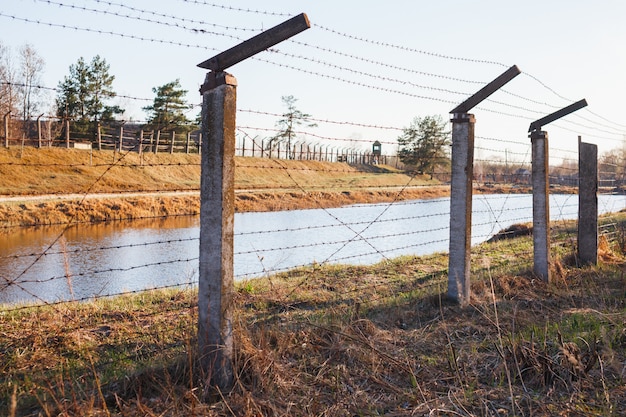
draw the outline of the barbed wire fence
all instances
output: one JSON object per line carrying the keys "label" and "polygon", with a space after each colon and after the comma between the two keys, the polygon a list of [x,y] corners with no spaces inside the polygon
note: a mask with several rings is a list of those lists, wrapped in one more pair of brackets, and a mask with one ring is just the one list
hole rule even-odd
{"label": "barbed wire fence", "polygon": [[[169,229],[164,219],[152,234],[139,230],[133,243],[97,241],[88,247],[85,240],[73,240],[68,236],[76,226],[73,221],[52,230],[43,245],[0,256],[0,262],[6,266],[0,288],[3,318],[25,311],[41,311],[50,308],[62,316],[67,325],[56,332],[65,336],[87,326],[66,312],[67,305],[79,306],[88,301],[114,298],[131,294],[142,296],[153,290],[193,290],[197,283],[197,218],[179,219],[176,231],[164,237],[158,232]],[[426,256],[435,247],[447,248],[449,228],[449,202],[445,201],[434,209],[432,200],[403,201],[402,194],[412,186],[413,177],[407,177],[406,185],[399,187],[376,187],[396,194],[390,203],[331,209],[319,207],[319,223],[298,224],[296,213],[262,214],[273,220],[249,220],[254,214],[243,214],[235,220],[244,226],[235,233],[235,272],[238,280],[263,277],[270,281],[275,274],[291,271],[310,271],[324,264],[355,264],[388,261],[403,254]],[[297,168],[285,164],[285,159],[371,164],[370,145],[377,139],[384,145],[395,146],[397,142],[377,136],[380,130],[396,137],[402,128],[339,120],[311,119],[329,125],[359,127],[375,132],[368,140],[317,135],[314,131],[298,131],[307,139],[288,148],[267,149],[262,137],[277,132],[266,123],[262,125],[240,125],[237,147],[240,156],[246,157],[241,166],[285,172],[293,183],[293,188],[304,194],[336,190],[320,189],[289,174],[300,169],[325,172],[353,172],[345,165]],[[346,77],[258,58],[262,62],[309,75],[319,80],[331,80],[384,94],[396,94],[422,100],[456,104],[463,92],[424,85],[337,65],[309,57],[275,51],[270,52],[291,60],[351,74]],[[528,142],[527,137],[507,138],[478,137],[475,188],[505,184],[522,188],[529,185],[530,145],[509,149]],[[120,134],[119,125],[102,131],[99,147],[102,151],[114,150],[122,155],[115,163],[103,167],[126,167],[123,156],[132,152],[175,153],[199,153],[201,140],[193,130],[177,141],[177,135],[162,135],[125,124]],[[524,193],[492,196],[476,195],[476,217],[484,218],[475,224],[473,240],[481,243],[512,224],[531,222],[532,202]],[[579,133],[582,129],[586,137],[609,141],[623,147],[623,126],[588,111],[588,117],[577,115],[558,124],[561,130]],[[610,197],[624,187],[623,167],[615,163],[602,165],[599,175],[601,212],[611,213],[624,209],[624,200]],[[536,100],[504,90],[504,94],[521,99],[533,108],[493,101],[494,109],[480,109],[500,116],[527,119],[561,105]],[[99,361],[95,369],[102,372],[109,363],[148,363],[163,352],[147,342],[143,348]],[[113,13],[116,17],[163,25],[162,18],[177,21],[166,26],[188,30],[202,22],[127,7],[132,12],[152,15],[148,18]],[[193,333],[195,307],[193,295],[187,295],[158,315],[179,314],[188,335]],[[575,218],[578,206],[575,196],[560,195],[552,200],[555,221],[565,222]],[[441,292],[447,267],[416,273],[415,282],[434,294]],[[549,178],[554,187],[577,186],[578,166],[563,164]],[[292,41],[297,45],[386,68],[387,64],[333,49]],[[358,286],[334,293],[338,302],[349,305],[365,288]],[[117,318],[102,314],[99,321],[89,321],[89,327],[106,333]],[[61,137],[56,144],[52,138],[56,121],[49,119],[48,134],[43,134],[44,146],[64,147],[68,142]],[[109,32],[75,26],[71,29],[152,42],[156,40],[128,34]],[[618,225],[607,218],[603,229],[610,238],[623,239]],[[287,14],[246,10],[199,1],[188,2],[248,13],[264,13],[279,17]],[[146,327],[147,340],[163,339],[169,333],[158,326]],[[482,82],[444,75],[420,73],[429,78],[443,78],[472,86]],[[321,30],[367,44],[381,43],[319,26]],[[275,119],[281,113],[244,109],[240,113]],[[350,76],[399,85],[397,89],[351,80]],[[530,254],[515,253],[519,270],[528,269]],[[93,227],[108,228],[112,240],[119,227],[118,223],[103,221]],[[1,14],[5,18],[20,19],[27,23],[52,26],[63,30],[65,26]],[[570,149],[557,149],[560,158],[576,161],[578,154]],[[39,139],[18,138],[10,143],[40,147]],[[431,54],[424,51],[383,43],[385,47],[397,49],[404,53]],[[380,163],[398,168],[402,165],[390,155]],[[172,351],[186,349],[185,339],[170,343]],[[565,252],[573,252],[576,243],[573,234],[566,241]],[[46,168],[24,162],[2,164],[9,168],[19,165],[32,168]],[[524,74],[561,99],[566,100],[532,75]],[[172,46],[211,49],[197,45],[166,42]],[[71,136],[71,145],[87,142],[89,138]],[[152,165],[167,170],[181,164],[156,163]],[[390,290],[379,294],[380,298],[395,297],[391,281]],[[223,27],[214,23],[213,28],[252,31],[256,29]],[[237,39],[226,32],[197,31]],[[86,13],[111,13],[100,10],[80,7]],[[154,260],[146,261],[146,252],[158,253]],[[431,96],[414,93],[413,89],[428,90]],[[477,273],[485,266],[473,263],[472,269]],[[262,157],[270,159],[270,167],[256,159]],[[134,188],[134,192],[153,192],[159,190]],[[438,59],[460,59],[434,53]],[[7,235],[20,232],[18,228],[8,228]],[[139,276],[151,278],[135,286]],[[394,68],[410,74],[418,74],[407,68]],[[73,7],[60,2],[47,2],[56,6]],[[487,65],[505,66],[499,62],[484,61]],[[302,272],[301,285],[311,278]],[[319,253],[311,259],[299,254]],[[172,191],[199,191],[195,187]],[[332,276],[323,277],[332,286]],[[165,276],[158,282],[154,279],[158,275]],[[64,166],[80,167],[81,163]]]}

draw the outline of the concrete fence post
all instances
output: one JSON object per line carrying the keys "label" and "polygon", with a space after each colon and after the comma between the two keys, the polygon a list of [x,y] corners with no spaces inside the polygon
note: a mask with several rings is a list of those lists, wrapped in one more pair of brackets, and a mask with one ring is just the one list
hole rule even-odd
{"label": "concrete fence post", "polygon": [[175,131],[172,131],[171,137],[170,150],[170,154],[173,154],[174,152],[175,141],[176,135]]}
{"label": "concrete fence post", "polygon": [[597,145],[582,142],[579,135],[579,201],[578,224],[578,256],[579,260],[582,265],[593,265],[597,264],[598,251],[598,201],[597,197],[598,185],[598,154]]}
{"label": "concrete fence post", "polygon": [[158,150],[160,139],[161,130],[159,128],[156,133],[155,145],[153,149],[154,154],[157,154],[158,152]]}
{"label": "concrete fence post", "polygon": [[465,113],[453,114],[452,120],[452,156],[451,167],[452,171],[450,209],[450,229],[449,252],[448,285],[448,297],[463,305],[468,303],[470,299],[470,267],[471,245],[472,195],[474,140],[474,132],[475,120],[474,115]]}
{"label": "concrete fence post", "polygon": [[209,385],[219,387],[221,391],[229,390],[233,383],[233,280],[234,198],[236,90],[236,78],[224,72],[209,72],[201,91],[203,96],[202,119],[201,194],[198,307],[199,311],[198,340],[201,365],[205,373],[204,379]]}
{"label": "concrete fence post", "polygon": [[[261,33],[197,65],[210,70],[200,90],[203,97],[202,114],[201,196],[200,211],[200,239],[198,305],[198,341],[200,360],[204,373],[203,377],[208,387],[215,386],[222,392],[231,390],[234,381],[233,362],[233,279],[234,207],[235,201],[234,186],[236,135],[236,79],[224,70],[310,27],[306,14],[301,14]],[[280,143],[277,150],[280,154]]]}
{"label": "concrete fence post", "polygon": [[549,190],[548,163],[549,159],[548,152],[548,134],[544,131],[534,131],[530,134],[532,150],[532,176],[533,224],[534,266],[533,270],[535,275],[548,283],[550,279],[549,222]]}

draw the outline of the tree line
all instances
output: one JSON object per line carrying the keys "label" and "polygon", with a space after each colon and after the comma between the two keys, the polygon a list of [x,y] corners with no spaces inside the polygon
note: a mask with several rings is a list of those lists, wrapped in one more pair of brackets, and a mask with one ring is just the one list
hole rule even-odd
{"label": "tree line", "polygon": [[[83,137],[96,137],[99,125],[118,122],[125,109],[111,103],[117,96],[113,85],[115,78],[106,60],[98,55],[88,60],[82,57],[69,67],[67,75],[56,85],[54,101],[50,105],[49,90],[40,87],[46,63],[32,45],[26,44],[14,51],[0,42],[0,116],[12,116],[21,120],[21,127],[26,135],[31,122],[41,116],[51,114],[60,120],[71,122],[73,132],[79,133]],[[447,123],[441,116],[435,115],[414,118],[398,137],[397,156],[407,169],[419,173],[426,173],[445,170],[450,166],[450,149],[451,141]],[[186,114],[194,107],[185,100],[187,92],[177,79],[151,89],[154,94],[153,102],[143,108],[147,116],[146,130],[185,133],[198,128],[200,119],[199,114],[191,121]],[[281,97],[286,110],[276,123],[277,133],[265,142],[268,150],[281,146],[291,149],[297,138],[297,126],[316,127],[311,115],[298,109],[296,105],[297,99],[292,95]],[[626,182],[626,150],[616,149],[600,155],[600,177],[609,177],[620,183]],[[478,170],[487,178],[518,177],[520,168],[515,172],[510,172],[513,165],[505,161],[492,160],[477,163]],[[565,160],[562,167],[551,167],[552,173],[562,178],[578,174]],[[66,133],[61,130],[57,133],[62,136]]]}
{"label": "tree line", "polygon": [[[98,125],[115,122],[124,113],[124,109],[111,103],[117,95],[113,85],[115,79],[106,60],[98,55],[88,60],[82,57],[69,67],[68,73],[55,89],[56,96],[50,105],[49,89],[41,88],[41,81],[45,68],[45,62],[32,45],[26,44],[19,48],[16,55],[11,49],[0,42],[0,116],[11,115],[21,121],[21,128],[26,132],[32,121],[42,115],[54,115],[60,120],[71,122],[74,129],[80,133],[95,136]],[[148,115],[146,128],[156,130],[185,132],[193,128],[190,124],[198,122],[187,119],[186,113],[194,107],[185,101],[186,91],[177,79],[152,89],[155,95],[152,104],[142,108]]]}

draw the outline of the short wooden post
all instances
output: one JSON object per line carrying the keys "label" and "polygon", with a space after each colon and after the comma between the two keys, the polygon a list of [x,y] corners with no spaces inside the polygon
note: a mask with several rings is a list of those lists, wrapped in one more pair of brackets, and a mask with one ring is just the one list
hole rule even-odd
{"label": "short wooden post", "polygon": [[41,117],[44,115],[42,114],[37,117],[37,124],[38,142],[38,148],[42,148],[42,134]]}
{"label": "short wooden post", "polygon": [[47,128],[47,141],[48,147],[49,149],[52,145],[53,138],[52,135],[52,123],[49,119],[46,124]]}
{"label": "short wooden post", "polygon": [[233,381],[233,339],[232,330],[233,308],[233,250],[234,228],[234,198],[236,87],[236,78],[224,72],[217,73],[211,72],[207,74],[203,95],[202,123],[203,143],[203,151],[201,159],[201,188],[199,278],[198,308],[199,322],[198,334],[200,358],[207,382],[216,384],[222,390],[231,388]]}
{"label": "short wooden post", "polygon": [[70,149],[70,123],[69,119],[66,119],[65,122],[65,132],[66,148]]}
{"label": "short wooden post", "polygon": [[451,160],[452,177],[451,181],[449,257],[448,280],[448,297],[464,305],[470,301],[470,269],[471,247],[472,193],[474,141],[474,132],[475,120],[474,115],[465,113],[453,114],[452,120],[452,153]]}
{"label": "short wooden post", "polygon": [[550,262],[549,241],[549,190],[548,163],[549,159],[548,152],[548,132],[535,130],[531,132],[532,159],[533,225],[534,265],[533,270],[535,275],[544,281],[550,282],[550,273],[549,266]]}
{"label": "short wooden post", "polygon": [[189,154],[190,149],[191,133],[192,132],[187,132],[186,138],[185,153],[188,154]]}
{"label": "short wooden post", "polygon": [[139,137],[139,141],[138,154],[141,156],[143,152],[143,142],[144,132],[142,128],[140,131]]}
{"label": "short wooden post", "polygon": [[10,118],[11,110],[4,115],[4,124],[5,144],[5,148],[9,148],[9,138],[10,132],[9,134],[10,122]]}
{"label": "short wooden post", "polygon": [[598,201],[597,197],[598,185],[598,154],[597,145],[582,142],[579,135],[579,201],[578,224],[578,257],[582,265],[596,265],[598,256]]}
{"label": "short wooden post", "polygon": [[123,125],[121,125],[119,131],[119,151],[120,153],[123,152],[123,134],[124,132]]}

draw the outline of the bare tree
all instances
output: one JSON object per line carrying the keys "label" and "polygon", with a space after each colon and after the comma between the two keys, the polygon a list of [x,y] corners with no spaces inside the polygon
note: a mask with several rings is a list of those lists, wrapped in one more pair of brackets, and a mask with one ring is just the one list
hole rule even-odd
{"label": "bare tree", "polygon": [[45,64],[43,59],[30,44],[25,44],[20,49],[20,70],[21,82],[22,116],[24,122],[31,120],[34,114],[42,107],[37,99],[42,96],[42,91],[39,87],[41,77]]}
{"label": "bare tree", "polygon": [[3,115],[9,112],[16,112],[17,108],[18,100],[17,74],[10,49],[1,43],[0,44],[0,111]]}

